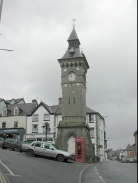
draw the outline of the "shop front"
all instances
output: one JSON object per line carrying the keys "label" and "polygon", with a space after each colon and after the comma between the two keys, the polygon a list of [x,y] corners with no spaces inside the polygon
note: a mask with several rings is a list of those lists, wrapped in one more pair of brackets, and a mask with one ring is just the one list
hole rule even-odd
{"label": "shop front", "polygon": [[[45,141],[46,139],[46,135],[44,134],[38,133],[40,134],[26,134],[26,141],[29,141],[31,140],[34,141],[32,140],[37,141]],[[47,134],[47,141],[54,141],[53,134],[54,133],[51,133]]]}
{"label": "shop front", "polygon": [[15,139],[21,141],[23,141],[25,132],[25,129],[23,128],[7,128],[3,129],[0,129],[0,137],[5,138],[3,139],[10,138]]}

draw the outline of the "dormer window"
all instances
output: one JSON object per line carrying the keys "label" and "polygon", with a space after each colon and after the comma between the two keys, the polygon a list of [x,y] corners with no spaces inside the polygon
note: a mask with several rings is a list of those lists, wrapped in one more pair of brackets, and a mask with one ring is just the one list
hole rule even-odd
{"label": "dormer window", "polygon": [[7,116],[7,109],[4,109],[2,112],[2,116]]}
{"label": "dormer window", "polygon": [[14,114],[16,117],[19,113],[19,110],[20,109],[16,108],[14,110]]}

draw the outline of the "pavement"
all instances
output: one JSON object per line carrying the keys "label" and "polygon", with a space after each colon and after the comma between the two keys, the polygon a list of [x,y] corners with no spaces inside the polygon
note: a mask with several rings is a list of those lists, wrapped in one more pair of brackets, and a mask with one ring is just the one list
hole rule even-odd
{"label": "pavement", "polygon": [[11,183],[9,179],[8,178],[0,168],[0,183]]}

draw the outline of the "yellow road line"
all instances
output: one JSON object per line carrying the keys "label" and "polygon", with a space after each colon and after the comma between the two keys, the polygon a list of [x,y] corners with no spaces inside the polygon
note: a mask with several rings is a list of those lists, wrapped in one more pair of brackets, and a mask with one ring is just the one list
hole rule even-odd
{"label": "yellow road line", "polygon": [[4,178],[0,172],[0,180],[1,182],[0,183],[6,183],[5,179]]}

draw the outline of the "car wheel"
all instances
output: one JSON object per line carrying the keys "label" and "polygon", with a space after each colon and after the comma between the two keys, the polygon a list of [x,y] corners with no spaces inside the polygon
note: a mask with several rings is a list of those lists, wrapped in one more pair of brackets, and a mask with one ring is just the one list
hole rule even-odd
{"label": "car wheel", "polygon": [[65,159],[64,155],[58,155],[57,158],[58,161],[61,162],[65,161]]}
{"label": "car wheel", "polygon": [[29,150],[28,149],[26,153],[27,155],[28,156],[33,156],[34,155],[34,151],[30,149]]}
{"label": "car wheel", "polygon": [[6,147],[2,146],[2,149],[6,149]]}

